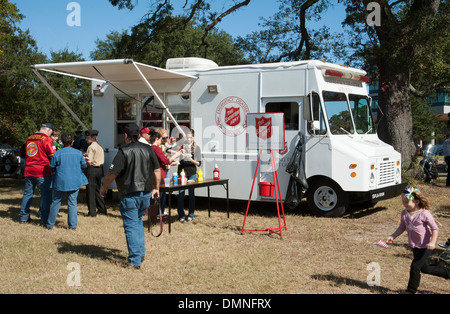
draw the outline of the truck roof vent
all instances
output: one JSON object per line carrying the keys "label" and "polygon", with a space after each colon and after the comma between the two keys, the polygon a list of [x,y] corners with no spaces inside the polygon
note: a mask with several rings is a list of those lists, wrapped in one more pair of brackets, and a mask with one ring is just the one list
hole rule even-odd
{"label": "truck roof vent", "polygon": [[188,57],[190,58],[176,58],[168,59],[166,63],[166,69],[170,70],[183,69],[207,69],[216,68],[219,66],[213,61],[208,59],[192,57]]}

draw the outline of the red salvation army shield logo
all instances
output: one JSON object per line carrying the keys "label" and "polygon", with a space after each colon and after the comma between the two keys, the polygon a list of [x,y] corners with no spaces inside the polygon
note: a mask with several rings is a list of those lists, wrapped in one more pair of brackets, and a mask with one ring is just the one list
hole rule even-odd
{"label": "red salvation army shield logo", "polygon": [[233,127],[239,124],[241,120],[240,113],[240,107],[235,107],[237,108],[232,107],[230,108],[226,108],[225,111],[225,117],[224,119],[226,124],[229,126]]}
{"label": "red salvation army shield logo", "polygon": [[271,138],[272,134],[272,118],[268,118],[262,117],[259,119],[257,118],[255,119],[256,123],[256,135],[260,138],[264,140]]}
{"label": "red salvation army shield logo", "polygon": [[219,104],[216,110],[215,115],[215,121],[221,132],[227,136],[235,137],[245,132],[247,127],[246,122],[246,115],[250,112],[248,107],[244,100],[238,97],[234,96],[230,96],[222,100]]}

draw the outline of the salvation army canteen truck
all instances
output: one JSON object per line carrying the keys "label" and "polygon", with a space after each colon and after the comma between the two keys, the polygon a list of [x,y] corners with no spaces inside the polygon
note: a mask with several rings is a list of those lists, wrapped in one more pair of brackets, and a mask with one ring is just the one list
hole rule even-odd
{"label": "salvation army canteen truck", "polygon": [[[284,141],[284,145],[272,149],[280,182],[281,196],[284,200],[287,192],[290,176],[285,170],[301,138],[302,141],[304,174],[307,181],[306,199],[309,209],[315,214],[329,216],[341,216],[351,203],[372,203],[399,195],[404,187],[401,176],[401,156],[389,145],[381,141],[377,135],[367,89],[368,78],[365,71],[321,61],[309,61],[229,66],[219,66],[211,60],[196,58],[168,59],[165,69],[139,63],[129,59],[34,65],[32,69],[84,128],[83,124],[64,101],[52,88],[41,74],[42,70],[92,81],[92,127],[100,131],[98,140],[105,150],[105,170],[107,170],[119,148],[124,142],[124,128],[129,122],[142,126],[167,129],[170,137],[177,138],[191,127],[195,132],[195,141],[202,151],[202,170],[205,178],[211,178],[216,164],[219,168],[221,177],[229,179],[229,194],[232,199],[248,200],[260,152],[248,146],[249,132],[258,131],[256,127],[247,125],[247,115],[254,113],[283,113],[284,123],[271,126],[269,120],[264,120],[265,126],[271,128],[265,135],[276,136]],[[265,148],[261,154],[261,165],[256,176],[256,183],[272,182],[271,153]],[[264,192],[258,188],[252,193],[251,200],[275,201],[275,196]],[[203,190],[199,189],[195,195],[203,196]],[[221,191],[217,190],[216,197],[221,197]],[[168,175],[177,170],[172,167]]]}

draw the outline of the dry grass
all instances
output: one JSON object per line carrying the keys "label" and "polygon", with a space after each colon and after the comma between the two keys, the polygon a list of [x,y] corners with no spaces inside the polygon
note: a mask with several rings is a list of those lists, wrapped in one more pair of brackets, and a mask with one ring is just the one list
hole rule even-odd
{"label": "dry grass", "polygon": [[[170,293],[239,294],[344,293],[348,294],[371,293],[397,293],[406,287],[412,254],[407,246],[406,234],[387,249],[374,246],[374,242],[385,239],[397,228],[402,204],[399,199],[382,201],[374,208],[356,211],[341,218],[317,218],[308,214],[303,203],[297,211],[286,210],[287,229],[282,241],[278,235],[262,232],[248,232],[240,234],[247,202],[231,202],[230,220],[226,218],[223,202],[214,201],[210,219],[203,203],[199,200],[195,220],[190,223],[173,222],[171,235],[167,231],[167,223],[162,237],[156,239],[147,234],[146,243],[147,255],[140,271],[123,267],[127,257],[127,249],[117,202],[109,202],[109,216],[86,217],[87,209],[86,204],[79,204],[78,227],[76,231],[67,231],[67,206],[63,205],[57,227],[50,231],[40,226],[36,215],[38,198],[33,201],[32,218],[36,223],[21,225],[17,221],[23,189],[23,180],[0,179],[0,219],[1,241],[0,268],[0,293]],[[450,189],[442,187],[442,179],[437,186],[420,185],[432,201],[434,214],[440,226],[439,243],[450,237]],[[276,208],[272,205],[253,203],[245,228],[277,227]],[[423,274],[419,293],[450,293],[449,281]],[[371,271],[365,268],[372,262],[377,262],[381,269],[381,286],[372,288],[367,285],[367,278]],[[72,261],[81,266],[81,286],[69,287],[66,281],[71,271],[66,268]]]}

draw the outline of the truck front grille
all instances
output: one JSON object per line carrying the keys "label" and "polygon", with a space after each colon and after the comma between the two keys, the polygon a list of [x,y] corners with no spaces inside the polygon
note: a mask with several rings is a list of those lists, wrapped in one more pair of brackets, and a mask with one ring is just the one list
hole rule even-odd
{"label": "truck front grille", "polygon": [[378,177],[378,184],[379,186],[390,185],[395,183],[395,161],[384,161],[384,160],[379,162],[378,171],[379,176]]}

